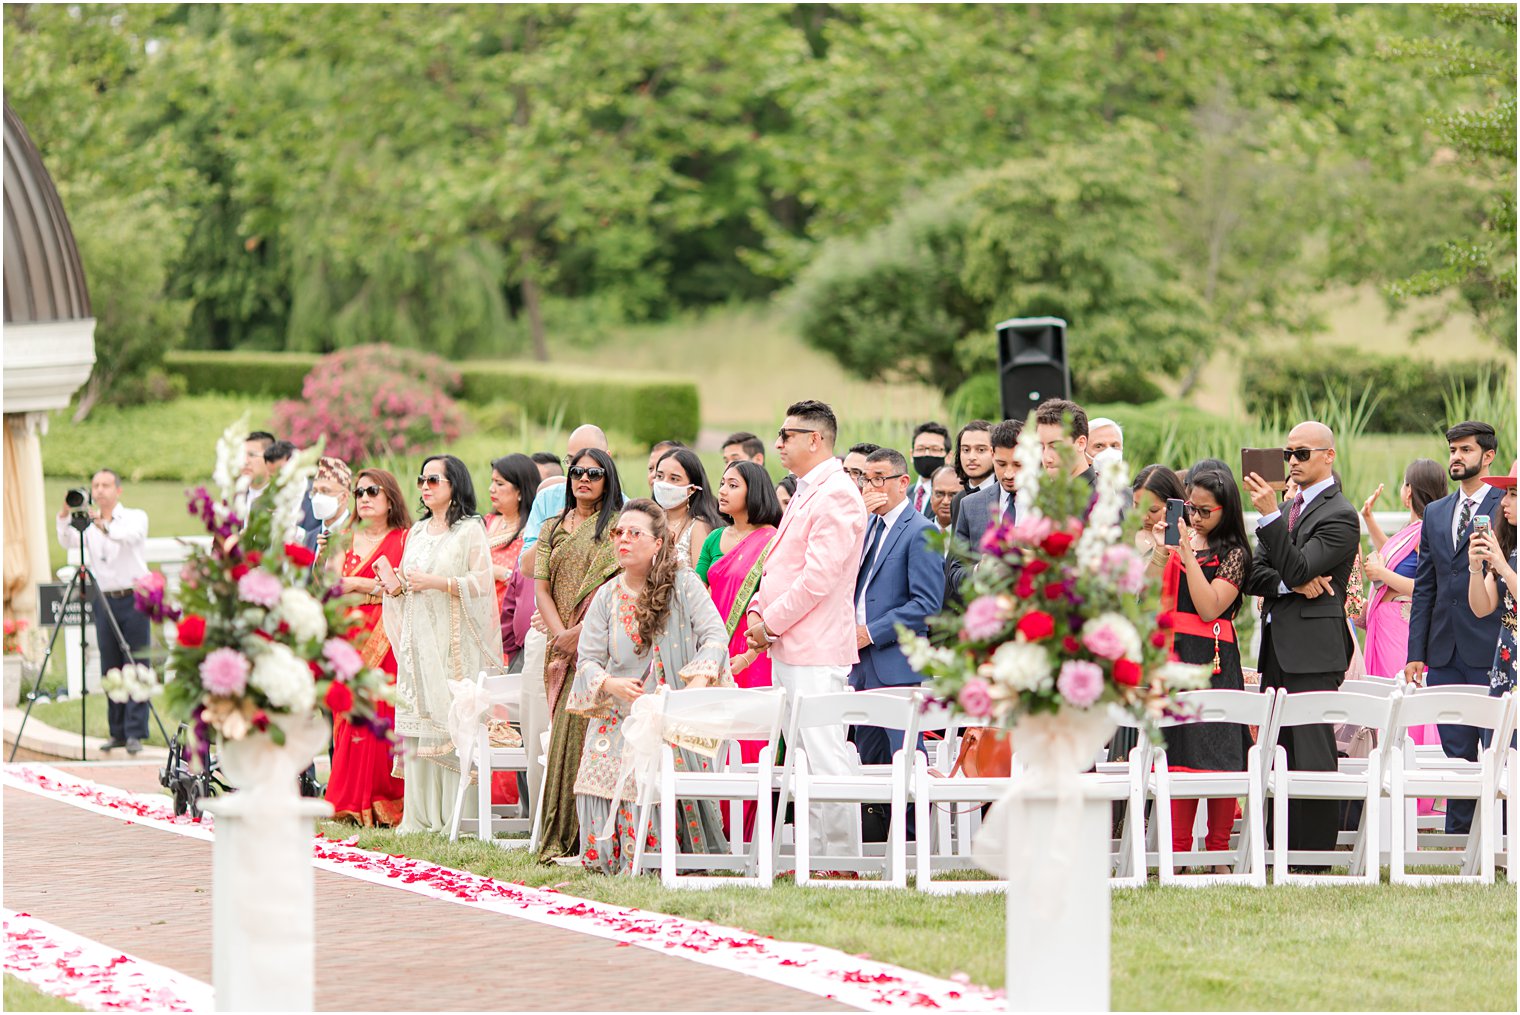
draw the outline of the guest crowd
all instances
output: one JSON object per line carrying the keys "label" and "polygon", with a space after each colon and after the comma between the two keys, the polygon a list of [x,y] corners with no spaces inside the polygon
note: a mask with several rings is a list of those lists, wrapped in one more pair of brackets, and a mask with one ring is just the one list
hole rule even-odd
{"label": "guest crowd", "polygon": [[[621,777],[622,726],[637,699],[660,688],[779,685],[796,696],[920,684],[897,643],[898,626],[925,635],[928,619],[961,594],[976,566],[927,537],[944,532],[973,549],[989,525],[1016,517],[1017,444],[1025,421],[970,421],[955,431],[928,421],[903,436],[903,450],[863,442],[840,450],[835,413],[821,401],[791,404],[772,441],[737,432],[722,442],[722,470],[710,478],[699,456],[674,439],[655,444],[640,484],[651,496],[632,497],[596,425],[572,431],[564,453],[509,454],[490,463],[484,502],[467,465],[452,455],[427,456],[418,470],[416,520],[397,476],[323,457],[310,489],[302,536],[363,618],[362,657],[394,677],[399,751],[336,718],[327,797],[341,817],[413,831],[446,831],[460,775],[448,724],[449,682],[502,666],[524,674],[520,727],[500,733],[529,747],[526,779],[498,777],[492,799],[510,804],[527,793],[541,820],[541,860],[568,858],[611,872],[629,868],[640,833]],[[1210,667],[1213,687],[1245,689],[1249,670],[1236,621],[1251,609],[1262,632],[1254,669],[1262,689],[1334,690],[1350,675],[1402,676],[1413,683],[1486,685],[1495,696],[1515,687],[1516,472],[1495,476],[1496,432],[1486,422],[1461,421],[1445,432],[1449,461],[1414,460],[1395,495],[1408,521],[1391,535],[1374,518],[1383,486],[1354,507],[1336,474],[1336,434],[1309,420],[1284,435],[1285,484],[1235,472],[1224,460],[1133,465],[1133,499],[1174,658]],[[1095,462],[1125,455],[1121,425],[1064,400],[1049,400],[1034,413],[1045,469],[1096,481]],[[85,535],[102,584],[130,588],[134,541],[146,539],[147,521],[120,505],[120,480],[107,469],[94,477],[100,516]],[[854,763],[888,763],[902,741],[896,731],[845,727],[804,730],[800,737],[814,771],[843,774]],[[1245,728],[1211,724],[1168,731],[1172,769],[1243,770],[1250,741]],[[752,833],[753,808],[738,829],[713,804],[684,803],[676,825],[682,851],[727,851],[730,838]],[[1290,849],[1333,849],[1338,825],[1335,802],[1293,801]],[[1293,768],[1334,770],[1338,749],[1331,726],[1284,729],[1281,740]],[[247,438],[249,487],[242,515],[259,510],[270,474],[296,449],[264,432]],[[856,852],[859,825],[845,807],[814,805],[811,848],[827,856]],[[1444,725],[1425,734],[1451,757],[1477,759],[1477,730]],[[1209,802],[1207,849],[1227,847],[1236,802]],[[1197,801],[1174,802],[1175,847],[1189,850]],[[145,717],[112,714],[112,735],[135,742],[145,734]],[[1447,832],[1467,832],[1473,806],[1453,800],[1444,813]],[[701,770],[715,763],[705,752],[681,749],[678,765]],[[79,543],[62,513],[59,540]],[[1168,539],[1168,502],[1182,504]],[[754,760],[762,744],[743,743],[744,760]],[[659,850],[657,821],[644,845]],[[1373,551],[1360,553],[1364,522]]]}

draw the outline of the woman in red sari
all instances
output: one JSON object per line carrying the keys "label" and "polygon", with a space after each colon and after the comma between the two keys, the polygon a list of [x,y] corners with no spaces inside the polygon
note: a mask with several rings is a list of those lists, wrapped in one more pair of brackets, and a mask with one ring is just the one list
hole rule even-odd
{"label": "woman in red sari", "polygon": [[[355,609],[364,623],[355,640],[365,664],[383,669],[393,684],[398,668],[381,619],[382,609],[375,564],[382,557],[398,568],[412,520],[397,481],[387,470],[367,469],[360,472],[354,488],[355,518],[348,530],[351,542],[342,559],[342,592],[361,596]],[[350,725],[345,717],[334,717],[332,767],[325,798],[333,806],[337,820],[349,820],[365,826],[398,824],[403,812],[404,782],[394,775],[390,747],[367,730]],[[376,703],[377,717],[393,720],[393,705]]]}
{"label": "woman in red sari", "polygon": [[[768,653],[758,653],[748,647],[746,609],[757,588],[767,549],[783,513],[773,485],[764,469],[750,461],[736,461],[726,466],[717,493],[719,510],[730,524],[709,534],[703,545],[695,571],[707,583],[720,616],[724,618],[728,635],[731,667],[736,685],[743,688],[772,686],[771,663]],[[763,741],[740,741],[742,761],[750,764],[758,760]],[[753,831],[754,803],[745,804],[745,840],[749,839]],[[725,834],[729,834],[728,810],[722,810]]]}

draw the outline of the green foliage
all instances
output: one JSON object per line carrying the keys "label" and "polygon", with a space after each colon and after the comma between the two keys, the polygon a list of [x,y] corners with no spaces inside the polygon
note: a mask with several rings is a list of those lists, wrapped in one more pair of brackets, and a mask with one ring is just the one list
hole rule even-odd
{"label": "green foliage", "polygon": [[1499,393],[1509,389],[1509,381],[1490,363],[1480,361],[1436,363],[1373,354],[1354,349],[1305,347],[1285,356],[1282,349],[1250,355],[1242,363],[1241,395],[1246,409],[1256,415],[1290,412],[1296,400],[1306,399],[1310,405],[1324,407],[1335,403],[1337,392],[1358,400],[1365,389],[1381,395],[1368,423],[1369,431],[1437,434],[1456,421],[1447,412],[1445,401],[1458,388]]}
{"label": "green foliage", "polygon": [[88,1010],[63,999],[47,994],[15,976],[5,974],[3,984],[4,1010],[15,1012],[74,1012]]}
{"label": "green foliage", "polygon": [[271,408],[270,400],[247,396],[206,393],[128,408],[107,405],[97,408],[86,420],[76,423],[62,416],[54,416],[42,441],[45,475],[85,479],[102,467],[114,468],[128,484],[143,480],[205,481],[215,464],[212,449],[225,424],[246,412],[251,412],[251,428],[268,428]]}
{"label": "green foliage", "polygon": [[638,374],[574,370],[516,363],[467,362],[460,364],[463,398],[479,404],[510,397],[534,418],[563,418],[571,427],[587,422],[628,434],[645,446],[670,437],[693,443],[700,425],[700,401],[695,383]]}
{"label": "green foliage", "polygon": [[299,397],[305,378],[318,361],[317,355],[305,353],[233,353],[184,350],[166,355],[164,362],[166,368],[184,379],[188,391],[196,394],[225,393],[256,396]]}

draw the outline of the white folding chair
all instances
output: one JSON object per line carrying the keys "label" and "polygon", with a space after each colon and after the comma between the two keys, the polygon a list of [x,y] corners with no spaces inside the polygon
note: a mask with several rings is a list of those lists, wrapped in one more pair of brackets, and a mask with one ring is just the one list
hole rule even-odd
{"label": "white folding chair", "polygon": [[[1494,818],[1493,848],[1496,866],[1503,866],[1511,881],[1514,877],[1514,862],[1516,851],[1514,837],[1515,815],[1514,815],[1517,781],[1515,748],[1510,746],[1520,719],[1520,700],[1513,692],[1503,696],[1508,704],[1504,717],[1480,759],[1489,770]],[[1469,852],[1474,847],[1470,841]]]}
{"label": "white folding chair", "polygon": [[[460,776],[450,827],[450,841],[457,841],[463,826],[469,826],[479,840],[513,848],[527,847],[530,841],[525,838],[498,840],[494,838],[494,814],[491,798],[493,772],[527,772],[526,745],[511,747],[492,745],[490,738],[490,721],[493,717],[511,722],[520,722],[522,675],[518,673],[487,675],[483,671],[476,677],[476,686],[488,696],[491,706],[477,725],[470,745],[461,753]],[[473,819],[462,817],[472,769],[477,772],[478,817]],[[525,800],[518,805],[519,815],[503,819],[505,831],[523,833],[530,830]]]}
{"label": "white folding chair", "polygon": [[[658,791],[660,851],[656,859],[644,851],[654,802],[648,792],[641,793],[636,851],[631,871],[637,873],[657,861],[664,886],[672,888],[708,888],[747,885],[770,888],[774,879],[771,812],[775,752],[787,699],[783,688],[696,688],[667,692],[663,712],[666,722],[679,725],[682,716],[710,716],[721,710],[726,715],[729,737],[711,771],[676,770],[676,748],[668,744],[662,753]],[[689,854],[680,852],[676,823],[681,801],[712,800],[728,803],[732,850],[727,854]],[[743,801],[756,804],[755,834],[747,852],[743,849]],[[740,758],[740,740],[765,740],[757,762],[746,766]],[[743,869],[742,877],[678,875],[682,869]]]}
{"label": "white folding chair", "polygon": [[[551,736],[551,730],[545,730],[540,733],[538,748],[538,764],[541,778],[533,796],[531,831],[528,848],[533,855],[537,855],[540,847],[542,832],[543,801],[547,774],[547,754]],[[532,749],[532,745],[524,744],[525,749]]]}
{"label": "white folding chair", "polygon": [[[1160,884],[1195,886],[1242,883],[1258,887],[1266,884],[1264,799],[1265,781],[1263,755],[1275,747],[1275,695],[1253,691],[1212,689],[1179,693],[1178,704],[1197,716],[1194,720],[1166,719],[1160,725],[1171,729],[1185,722],[1222,722],[1256,726],[1269,734],[1246,750],[1246,770],[1239,772],[1171,772],[1164,747],[1154,751],[1153,768],[1148,777],[1148,787],[1154,801]],[[1192,850],[1178,854],[1173,851],[1171,803],[1173,799],[1203,800],[1216,797],[1246,798],[1247,803],[1236,849],[1229,853]],[[1216,864],[1228,857],[1233,861],[1232,873],[1179,874],[1174,871],[1177,862]]]}
{"label": "white folding chair", "polygon": [[[913,759],[910,798],[915,806],[915,878],[918,891],[942,894],[1006,890],[1006,881],[989,879],[967,880],[936,880],[934,871],[975,869],[978,865],[972,856],[971,841],[979,828],[982,807],[1003,797],[1012,783],[1009,777],[970,777],[963,774],[942,777],[931,774],[927,755],[918,752]],[[958,732],[977,723],[945,706],[933,706],[921,713],[920,726],[927,730],[944,730],[946,743],[958,743]],[[944,774],[953,766],[953,756],[947,748],[940,754],[934,768]]]}
{"label": "white folding chair", "polygon": [[1386,678],[1369,675],[1362,678],[1344,680],[1340,687],[1340,691],[1384,697],[1389,697],[1402,686],[1401,681],[1397,678]]}
{"label": "white folding chair", "polygon": [[[1477,762],[1448,758],[1434,759],[1416,752],[1406,733],[1410,727],[1431,723],[1472,726],[1497,732],[1504,725],[1510,705],[1509,696],[1499,698],[1441,687],[1405,695],[1395,720],[1391,749],[1400,752],[1391,768],[1388,789],[1394,825],[1390,859],[1391,883],[1422,885],[1461,882],[1493,883],[1494,877],[1495,789],[1493,783],[1496,773],[1481,754]],[[1464,852],[1420,848],[1423,837],[1409,835],[1408,823],[1413,800],[1422,797],[1475,800],[1475,812]],[[1459,874],[1407,874],[1408,866],[1460,865]]]}
{"label": "white folding chair", "polygon": [[[787,749],[780,784],[776,837],[778,843],[788,801],[794,802],[795,873],[798,885],[813,883],[814,857],[811,853],[809,808],[814,802],[851,806],[858,833],[860,803],[887,803],[890,809],[890,824],[886,856],[818,857],[825,869],[882,873],[882,880],[816,881],[829,887],[906,887],[906,805],[911,759],[916,752],[919,709],[917,700],[889,694],[841,692],[799,697],[793,704],[786,734]],[[857,759],[845,775],[811,772],[802,742],[801,730],[822,727],[841,728],[857,724],[904,732],[904,748],[895,753],[890,765],[861,765]]]}
{"label": "white folding chair", "polygon": [[[1381,876],[1380,849],[1382,787],[1390,765],[1385,762],[1391,729],[1402,696],[1395,691],[1394,695],[1345,693],[1339,690],[1289,694],[1279,689],[1277,730],[1306,725],[1348,723],[1375,730],[1376,744],[1365,759],[1341,759],[1336,771],[1307,771],[1288,768],[1286,748],[1279,746],[1274,750],[1269,773],[1267,790],[1273,801],[1273,884],[1378,884]],[[1362,815],[1353,853],[1328,855],[1288,849],[1290,799],[1362,800]],[[1350,875],[1311,875],[1290,873],[1290,863],[1303,865],[1340,862],[1350,860]]]}

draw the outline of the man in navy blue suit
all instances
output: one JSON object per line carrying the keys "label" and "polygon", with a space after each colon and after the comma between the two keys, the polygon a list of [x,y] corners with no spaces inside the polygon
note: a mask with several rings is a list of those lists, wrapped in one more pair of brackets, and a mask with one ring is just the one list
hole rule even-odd
{"label": "man in navy blue suit", "polygon": [[[927,634],[927,618],[941,610],[944,581],[942,559],[928,544],[926,536],[935,526],[906,499],[910,480],[906,458],[896,450],[883,447],[866,458],[863,496],[870,515],[855,591],[857,638],[860,658],[850,674],[850,684],[856,691],[921,684],[923,677],[910,667],[900,648],[896,628],[899,624],[921,635]],[[863,764],[886,764],[902,745],[902,732],[869,727],[856,727],[855,742]]]}
{"label": "man in navy blue suit", "polygon": [[[1494,428],[1485,422],[1465,421],[1447,430],[1450,478],[1460,484],[1458,491],[1428,505],[1424,516],[1410,617],[1406,680],[1437,686],[1467,684],[1487,687],[1502,611],[1495,611],[1486,618],[1476,618],[1468,604],[1468,546],[1475,517],[1498,515],[1503,493],[1482,481],[1488,475],[1498,447]],[[1440,724],[1438,730],[1445,756],[1477,761],[1480,731],[1472,726]],[[1451,834],[1465,834],[1470,830],[1475,801],[1449,800],[1444,830]]]}

